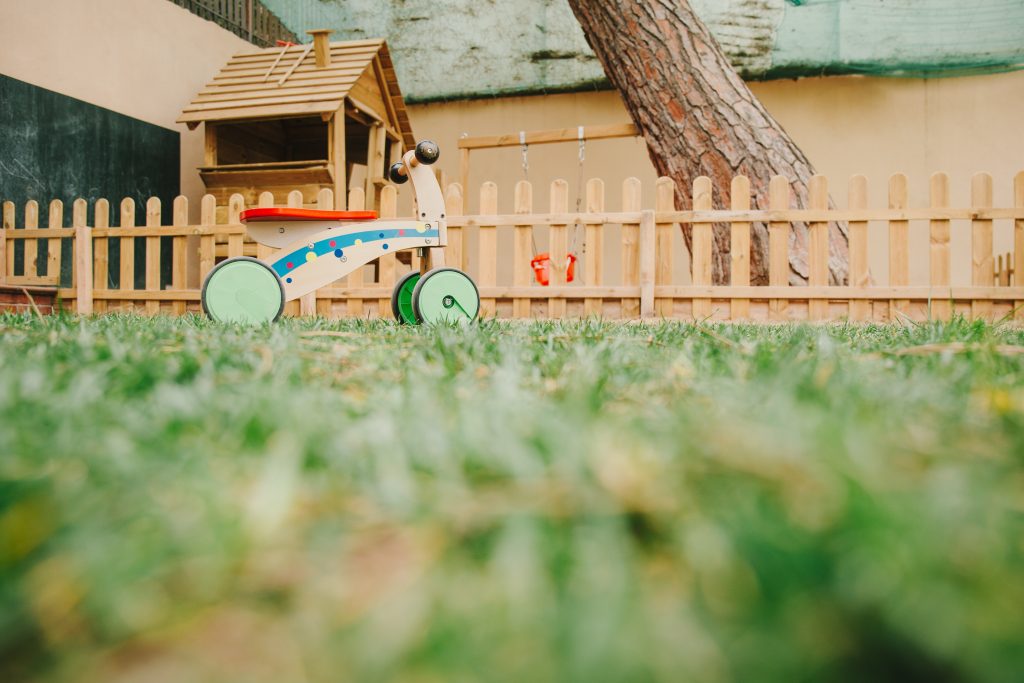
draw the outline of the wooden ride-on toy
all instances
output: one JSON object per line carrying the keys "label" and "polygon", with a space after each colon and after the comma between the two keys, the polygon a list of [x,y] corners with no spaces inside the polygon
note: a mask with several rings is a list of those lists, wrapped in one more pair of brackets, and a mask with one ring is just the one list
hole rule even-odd
{"label": "wooden ride-on toy", "polygon": [[440,155],[436,143],[424,140],[389,169],[390,180],[401,184],[411,179],[419,215],[414,219],[378,220],[374,211],[330,211],[284,208],[259,208],[243,211],[240,216],[252,240],[279,250],[265,259],[238,256],[221,262],[207,275],[200,294],[204,312],[215,321],[259,323],[278,320],[286,302],[297,299],[346,275],[382,255],[406,249],[421,249],[423,269],[404,276],[396,285],[391,296],[392,311],[399,321],[410,324],[474,320],[479,313],[480,297],[474,281],[460,270],[444,267],[444,251],[447,241],[445,206],[439,184],[429,167]]}

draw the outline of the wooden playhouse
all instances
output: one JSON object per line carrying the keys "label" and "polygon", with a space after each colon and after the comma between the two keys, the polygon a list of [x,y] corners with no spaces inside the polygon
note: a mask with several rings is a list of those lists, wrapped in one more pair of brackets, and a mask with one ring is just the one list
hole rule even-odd
{"label": "wooden playhouse", "polygon": [[381,39],[330,43],[328,30],[309,31],[314,41],[304,45],[290,45],[235,54],[182,112],[178,120],[193,129],[205,125],[205,160],[199,171],[208,191],[223,205],[232,193],[240,193],[248,206],[255,206],[260,192],[272,191],[276,205],[285,205],[289,191],[301,190],[306,206],[314,206],[320,188],[332,188],[337,209],[345,208],[347,190],[359,181],[366,189],[366,208],[378,208],[379,187],[385,182],[386,168],[415,143],[405,106],[385,41]]}

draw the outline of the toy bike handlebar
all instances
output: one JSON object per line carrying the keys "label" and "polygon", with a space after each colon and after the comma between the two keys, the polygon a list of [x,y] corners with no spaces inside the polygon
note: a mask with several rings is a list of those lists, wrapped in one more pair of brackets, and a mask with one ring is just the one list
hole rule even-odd
{"label": "toy bike handlebar", "polygon": [[424,140],[417,144],[414,151],[414,156],[408,158],[408,162],[404,161],[399,161],[392,165],[389,171],[389,177],[391,181],[397,184],[405,183],[409,178],[409,170],[406,166],[406,162],[411,167],[415,167],[421,165],[432,165],[439,157],[440,152],[437,144],[429,140]]}

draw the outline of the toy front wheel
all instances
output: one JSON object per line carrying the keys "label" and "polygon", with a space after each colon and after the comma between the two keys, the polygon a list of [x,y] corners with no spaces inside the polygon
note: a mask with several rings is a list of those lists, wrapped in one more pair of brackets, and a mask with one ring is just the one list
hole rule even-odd
{"label": "toy front wheel", "polygon": [[451,322],[455,321],[470,322],[477,317],[480,307],[480,297],[476,286],[472,279],[460,270],[442,267],[431,270],[424,274],[415,285],[412,296],[412,306],[417,320],[422,323]]}
{"label": "toy front wheel", "polygon": [[267,264],[254,258],[242,256],[226,260],[217,265],[207,276],[202,286],[201,299],[203,310],[212,319],[218,322],[237,322],[254,324],[277,321],[284,309],[284,289],[279,276]]}
{"label": "toy front wheel", "polygon": [[394,317],[400,322],[405,324],[414,325],[418,324],[412,303],[414,289],[421,276],[419,270],[414,270],[401,278],[395,286],[391,298],[391,306]]}

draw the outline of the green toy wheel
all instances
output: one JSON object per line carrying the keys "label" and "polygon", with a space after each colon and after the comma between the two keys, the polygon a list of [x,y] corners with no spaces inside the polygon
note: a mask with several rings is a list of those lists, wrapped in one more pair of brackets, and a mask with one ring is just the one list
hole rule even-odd
{"label": "green toy wheel", "polygon": [[412,297],[413,310],[418,321],[424,323],[460,321],[468,322],[474,320],[479,313],[480,299],[476,285],[470,277],[461,271],[453,268],[439,268],[429,271],[421,277],[415,286]]}
{"label": "green toy wheel", "polygon": [[418,323],[412,306],[413,291],[421,275],[418,271],[412,271],[401,278],[395,286],[391,298],[391,306],[394,317],[400,322],[405,324],[414,325]]}
{"label": "green toy wheel", "polygon": [[284,288],[278,275],[265,262],[245,256],[226,260],[217,265],[207,276],[202,286],[201,299],[204,312],[213,320],[220,322],[262,323],[276,321],[284,309]]}

